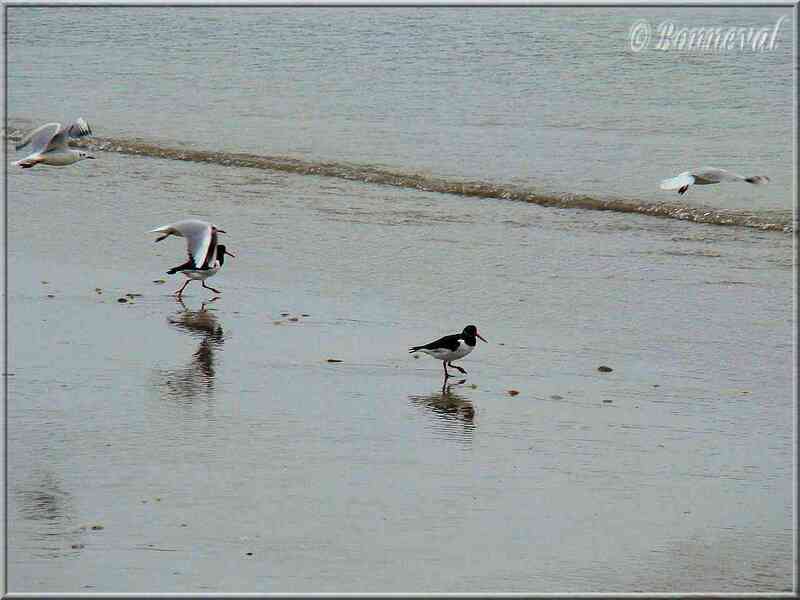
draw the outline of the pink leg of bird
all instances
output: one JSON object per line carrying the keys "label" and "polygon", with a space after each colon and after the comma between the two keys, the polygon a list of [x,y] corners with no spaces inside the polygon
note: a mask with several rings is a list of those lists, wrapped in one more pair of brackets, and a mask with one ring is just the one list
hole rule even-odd
{"label": "pink leg of bird", "polygon": [[463,374],[467,374],[467,373],[464,369],[459,366],[455,365],[451,362],[450,361],[449,366],[458,370]]}
{"label": "pink leg of bird", "polygon": [[185,288],[191,280],[187,279],[183,286],[173,294],[179,299],[182,297],[182,293]]}

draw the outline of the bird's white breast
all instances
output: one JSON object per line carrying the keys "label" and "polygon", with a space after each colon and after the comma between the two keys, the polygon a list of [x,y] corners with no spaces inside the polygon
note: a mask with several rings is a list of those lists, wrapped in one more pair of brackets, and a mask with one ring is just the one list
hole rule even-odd
{"label": "bird's white breast", "polygon": [[78,152],[69,149],[65,151],[59,151],[46,153],[41,155],[43,164],[58,166],[64,166],[75,163],[80,160],[80,156]]}
{"label": "bird's white breast", "polygon": [[443,360],[450,361],[462,358],[471,352],[475,347],[467,345],[463,340],[459,340],[459,347],[455,350],[444,349],[422,350],[422,351],[439,360]]}
{"label": "bird's white breast", "polygon": [[180,271],[188,278],[194,280],[204,280],[214,275],[219,271],[220,267],[218,262],[215,262],[214,267],[207,269],[200,269],[188,270]]}

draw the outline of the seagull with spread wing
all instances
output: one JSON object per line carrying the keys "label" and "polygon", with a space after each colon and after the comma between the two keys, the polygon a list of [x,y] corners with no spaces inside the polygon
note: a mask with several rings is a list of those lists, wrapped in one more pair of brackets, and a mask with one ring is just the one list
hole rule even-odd
{"label": "seagull with spread wing", "polygon": [[90,126],[83,118],[78,118],[75,122],[64,125],[55,122],[45,124],[28,133],[15,147],[18,151],[30,145],[31,154],[13,164],[24,169],[40,164],[55,166],[66,166],[85,159],[94,159],[95,157],[87,152],[70,148],[67,140],[93,135]]}
{"label": "seagull with spread wing", "polygon": [[180,299],[183,291],[191,280],[200,280],[203,287],[219,294],[220,291],[205,284],[206,279],[218,273],[223,265],[225,256],[236,257],[232,253],[228,252],[225,246],[217,244],[217,234],[226,232],[214,225],[200,220],[190,219],[163,226],[155,229],[150,232],[163,234],[154,241],[158,242],[172,235],[186,238],[189,261],[171,269],[166,273],[173,274],[180,272],[188,278],[182,287],[174,293]]}
{"label": "seagull with spread wing", "polygon": [[757,175],[756,176],[746,177],[733,172],[722,169],[711,167],[704,167],[699,169],[681,173],[675,177],[663,180],[660,185],[661,190],[677,190],[681,195],[687,192],[690,186],[695,185],[703,185],[714,184],[724,182],[734,182],[743,181],[757,185],[769,183],[769,177]]}

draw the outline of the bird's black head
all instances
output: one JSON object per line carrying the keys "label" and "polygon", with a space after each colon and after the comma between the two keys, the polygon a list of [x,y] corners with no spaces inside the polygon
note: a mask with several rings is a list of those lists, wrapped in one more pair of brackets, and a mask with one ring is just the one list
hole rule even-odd
{"label": "bird's black head", "polygon": [[477,338],[483,340],[481,341],[487,342],[478,332],[477,327],[473,325],[467,325],[462,332],[466,339],[473,339]]}
{"label": "bird's black head", "polygon": [[232,257],[236,257],[232,253],[228,252],[225,245],[218,245],[216,251],[217,257],[217,261],[218,259],[220,265],[224,265],[224,256],[227,255]]}

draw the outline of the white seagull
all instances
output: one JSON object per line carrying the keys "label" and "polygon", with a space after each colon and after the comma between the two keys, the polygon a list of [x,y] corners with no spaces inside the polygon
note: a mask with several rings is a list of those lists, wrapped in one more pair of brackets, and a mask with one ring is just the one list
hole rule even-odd
{"label": "white seagull", "polygon": [[95,159],[93,155],[81,150],[73,150],[68,145],[68,139],[84,137],[93,134],[89,125],[83,118],[78,118],[75,122],[63,126],[59,123],[47,123],[30,132],[25,138],[16,145],[16,149],[19,150],[30,144],[31,148],[31,154],[23,159],[17,161],[12,164],[24,168],[30,168],[38,164],[43,164],[55,166],[66,166],[85,159]]}
{"label": "white seagull", "polygon": [[704,168],[690,171],[686,171],[672,178],[663,180],[660,185],[661,190],[677,190],[680,195],[684,194],[692,184],[702,185],[714,184],[724,182],[731,182],[744,181],[756,185],[769,183],[769,177],[759,175],[748,177],[743,176],[733,172],[722,169],[711,167],[702,167]]}
{"label": "white seagull", "polygon": [[478,332],[477,327],[473,325],[467,325],[460,334],[447,335],[425,345],[411,347],[409,352],[414,353],[420,351],[425,353],[436,359],[443,361],[445,381],[450,375],[447,370],[448,365],[460,371],[461,373],[466,374],[465,370],[457,365],[453,365],[452,361],[457,360],[466,356],[473,351],[479,338],[485,343],[486,341]]}
{"label": "white seagull", "polygon": [[169,270],[167,274],[183,273],[188,279],[180,289],[174,293],[180,299],[183,291],[191,280],[201,280],[202,286],[218,294],[222,292],[205,284],[205,280],[218,272],[223,265],[225,255],[236,257],[232,253],[228,252],[225,246],[217,244],[217,234],[226,232],[214,225],[200,220],[188,219],[154,229],[149,232],[163,234],[154,241],[159,242],[171,235],[186,238],[189,260],[185,263]]}

